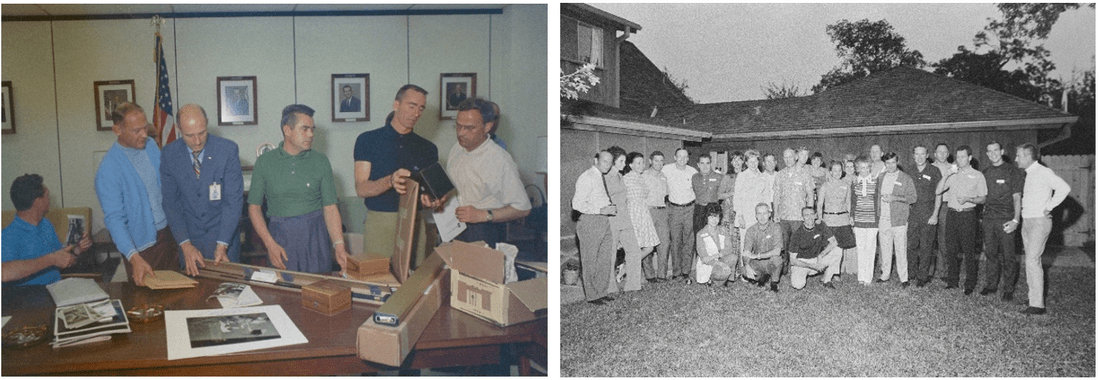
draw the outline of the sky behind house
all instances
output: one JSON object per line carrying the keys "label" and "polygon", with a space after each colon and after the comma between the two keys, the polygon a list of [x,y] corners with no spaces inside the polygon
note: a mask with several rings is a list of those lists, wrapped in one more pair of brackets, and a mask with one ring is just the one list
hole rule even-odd
{"label": "sky behind house", "polygon": [[[642,29],[628,38],[658,67],[669,70],[673,79],[688,82],[687,95],[700,104],[765,98],[763,88],[770,83],[796,85],[803,94],[808,94],[824,74],[840,63],[833,44],[826,32],[826,26],[841,20],[886,20],[906,41],[908,48],[920,51],[929,64],[950,57],[960,44],[972,49],[974,36],[988,24],[988,18],[1000,18],[1001,14],[994,4],[631,4],[597,4],[592,5],[641,25]],[[1044,44],[1057,68],[1053,75],[1068,80],[1074,67],[1080,72],[1094,67],[1095,43],[1095,11],[1089,7],[1062,13]]]}

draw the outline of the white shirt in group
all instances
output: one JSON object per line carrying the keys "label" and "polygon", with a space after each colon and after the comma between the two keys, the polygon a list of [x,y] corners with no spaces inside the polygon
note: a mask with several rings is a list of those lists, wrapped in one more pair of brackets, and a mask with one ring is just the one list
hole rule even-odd
{"label": "white shirt in group", "polygon": [[603,175],[597,167],[594,165],[580,175],[575,184],[575,190],[572,202],[572,208],[584,214],[599,214],[602,208],[610,205],[610,200],[604,182]]}
{"label": "white shirt in group", "polygon": [[487,139],[471,153],[457,143],[452,147],[448,160],[447,171],[458,192],[459,206],[472,206],[478,209],[484,210],[510,206],[518,210],[531,210],[531,204],[519,175],[518,167],[510,155],[491,139]]}
{"label": "white shirt in group", "polygon": [[1045,216],[1045,212],[1050,211],[1061,203],[1067,196],[1071,189],[1067,183],[1050,169],[1035,161],[1025,169],[1026,174],[1021,204],[1022,208],[1021,213],[1022,218],[1040,218]]}
{"label": "white shirt in group", "polygon": [[661,170],[667,180],[668,192],[668,197],[670,202],[681,205],[689,203],[695,200],[695,196],[691,181],[692,176],[698,172],[695,168],[688,165],[682,170],[678,169],[676,164],[666,165]]}

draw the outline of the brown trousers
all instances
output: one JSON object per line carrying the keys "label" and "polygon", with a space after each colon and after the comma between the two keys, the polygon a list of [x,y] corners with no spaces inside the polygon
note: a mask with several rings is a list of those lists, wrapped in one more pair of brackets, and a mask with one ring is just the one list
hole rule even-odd
{"label": "brown trousers", "polygon": [[[138,253],[154,270],[170,270],[179,271],[180,267],[179,250],[178,245],[174,239],[169,227],[165,227],[157,232],[156,244]],[[129,260],[123,259],[130,283],[133,283],[133,269]]]}

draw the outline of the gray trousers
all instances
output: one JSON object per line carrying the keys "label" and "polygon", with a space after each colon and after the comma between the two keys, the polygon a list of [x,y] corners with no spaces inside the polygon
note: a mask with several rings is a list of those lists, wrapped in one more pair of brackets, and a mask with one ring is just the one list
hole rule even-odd
{"label": "gray trousers", "polygon": [[649,211],[660,242],[655,248],[653,254],[646,256],[642,262],[644,274],[646,279],[652,279],[657,278],[664,279],[668,278],[670,234],[669,228],[668,207],[656,208],[658,207],[648,207]]}
{"label": "gray trousers", "polygon": [[576,228],[579,242],[583,288],[586,300],[591,301],[601,298],[611,293],[617,292],[617,286],[611,286],[614,280],[615,247],[609,223],[609,217],[602,215],[582,214]]}

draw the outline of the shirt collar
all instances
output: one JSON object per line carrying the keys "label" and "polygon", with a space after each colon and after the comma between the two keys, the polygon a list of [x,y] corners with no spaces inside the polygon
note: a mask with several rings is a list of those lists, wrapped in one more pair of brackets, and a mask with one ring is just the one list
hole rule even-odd
{"label": "shirt collar", "polygon": [[291,155],[283,148],[285,141],[279,143],[277,150],[279,157],[286,158],[294,157],[301,158],[306,158],[311,151],[312,153],[312,149],[306,150],[301,152],[297,155]]}

